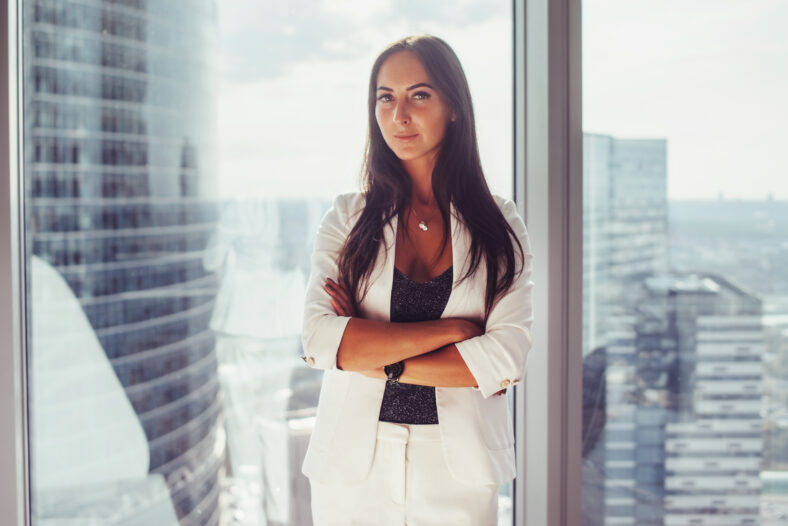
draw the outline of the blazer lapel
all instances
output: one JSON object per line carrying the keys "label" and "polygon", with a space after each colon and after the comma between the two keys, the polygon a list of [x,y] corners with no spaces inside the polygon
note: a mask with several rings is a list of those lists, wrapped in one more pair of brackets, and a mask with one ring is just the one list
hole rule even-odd
{"label": "blazer lapel", "polygon": [[457,283],[467,270],[470,242],[470,237],[468,232],[461,220],[459,214],[452,202],[450,205],[450,213],[452,236],[451,234],[452,247],[453,281],[452,290],[447,303],[444,309],[442,317],[452,317],[460,308],[464,298],[468,300],[468,294],[463,293],[463,290],[467,289],[468,283],[474,280],[466,280],[463,284],[458,287]]}
{"label": "blazer lapel", "polygon": [[369,285],[366,296],[360,305],[361,316],[367,319],[379,321],[390,321],[390,314],[391,292],[393,280],[395,245],[397,222],[398,218],[394,216],[388,225],[384,227],[383,242],[380,246],[377,258],[372,271],[369,276]]}

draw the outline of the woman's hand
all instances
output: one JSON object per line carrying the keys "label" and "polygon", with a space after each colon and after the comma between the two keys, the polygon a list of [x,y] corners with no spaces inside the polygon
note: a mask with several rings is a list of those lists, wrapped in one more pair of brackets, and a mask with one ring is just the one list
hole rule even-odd
{"label": "woman's hand", "polygon": [[383,366],[378,368],[369,370],[356,371],[364,375],[372,378],[383,379],[387,379]]}
{"label": "woman's hand", "polygon": [[[325,283],[324,288],[331,298],[331,304],[337,315],[342,316],[356,317],[356,313],[352,307],[352,303],[350,300],[350,295],[347,289],[334,281],[330,278],[327,278]],[[386,375],[382,366],[376,369],[355,371],[371,378],[378,378],[387,379]]]}
{"label": "woman's hand", "polygon": [[481,324],[471,320],[462,318],[454,318],[450,320],[456,328],[458,336],[457,341],[461,341],[475,337],[484,334],[484,328]]}
{"label": "woman's hand", "polygon": [[338,316],[356,317],[357,314],[353,308],[353,304],[350,299],[350,295],[347,289],[341,285],[335,282],[331,278],[327,278],[325,283],[324,288],[331,298],[331,304]]}

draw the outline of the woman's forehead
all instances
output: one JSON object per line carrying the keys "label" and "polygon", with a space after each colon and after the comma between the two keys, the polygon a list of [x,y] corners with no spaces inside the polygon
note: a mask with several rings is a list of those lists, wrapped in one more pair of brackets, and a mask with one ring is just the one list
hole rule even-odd
{"label": "woman's forehead", "polygon": [[430,78],[422,63],[414,53],[406,51],[401,51],[393,54],[384,61],[378,73],[377,82],[377,88],[386,87],[393,89],[404,89],[422,83],[430,84]]}

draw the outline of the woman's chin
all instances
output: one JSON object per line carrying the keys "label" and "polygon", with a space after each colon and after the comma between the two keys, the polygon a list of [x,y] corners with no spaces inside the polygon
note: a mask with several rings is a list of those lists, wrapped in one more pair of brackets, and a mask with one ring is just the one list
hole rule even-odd
{"label": "woman's chin", "polygon": [[399,149],[397,150],[393,150],[395,154],[400,160],[404,162],[413,161],[421,158],[425,156],[428,152],[420,150],[405,150]]}

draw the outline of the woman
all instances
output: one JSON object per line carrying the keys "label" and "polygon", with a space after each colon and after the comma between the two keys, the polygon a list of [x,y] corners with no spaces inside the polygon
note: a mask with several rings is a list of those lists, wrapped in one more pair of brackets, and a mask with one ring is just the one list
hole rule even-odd
{"label": "woman", "polygon": [[369,89],[369,127],[364,169],[364,191],[339,195],[324,217],[317,233],[307,291],[302,339],[306,364],[325,370],[315,425],[302,470],[311,482],[314,525],[496,525],[498,488],[515,477],[513,429],[504,390],[522,379],[531,342],[531,251],[526,228],[512,201],[490,194],[480,165],[470,91],[458,58],[444,41],[432,36],[408,37],[387,47],[373,64]]}

